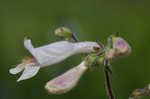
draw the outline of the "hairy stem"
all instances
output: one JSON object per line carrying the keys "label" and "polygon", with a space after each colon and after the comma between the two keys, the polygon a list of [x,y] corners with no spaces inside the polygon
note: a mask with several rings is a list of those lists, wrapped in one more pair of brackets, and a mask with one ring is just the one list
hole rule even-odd
{"label": "hairy stem", "polygon": [[104,69],[105,74],[105,78],[106,86],[108,93],[110,99],[115,99],[114,96],[112,89],[111,82],[110,81],[109,70],[109,66],[108,68],[109,64],[107,60],[106,61],[104,65],[105,66],[107,67]]}
{"label": "hairy stem", "polygon": [[110,99],[114,99],[114,96],[112,90],[110,81],[109,72],[108,70],[104,70],[105,74],[106,85]]}

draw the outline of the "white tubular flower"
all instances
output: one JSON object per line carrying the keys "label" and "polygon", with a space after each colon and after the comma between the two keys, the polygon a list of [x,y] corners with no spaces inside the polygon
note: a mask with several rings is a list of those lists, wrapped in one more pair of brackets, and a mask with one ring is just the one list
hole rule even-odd
{"label": "white tubular flower", "polygon": [[42,67],[50,65],[55,64],[62,61],[70,56],[71,56],[78,53],[85,53],[94,52],[94,47],[96,47],[100,49],[98,44],[95,42],[86,42],[88,41],[84,42],[74,43],[66,41],[61,41],[49,44],[41,47],[36,48],[35,49],[31,43],[31,40],[27,39],[25,39],[24,44],[25,48],[32,54]]}
{"label": "white tubular flower", "polygon": [[74,88],[77,83],[83,74],[88,68],[89,67],[85,66],[85,62],[84,60],[81,64],[69,70],[63,74],[51,80],[45,85],[45,89],[47,90],[49,94],[61,94],[65,93],[69,91],[73,88]]}
{"label": "white tubular flower", "polygon": [[72,43],[67,41],[63,41],[52,43],[51,44],[36,48],[35,49],[31,43],[31,40],[25,39],[24,43],[25,49],[26,47],[29,51],[33,56],[34,57],[28,57],[22,60],[24,61],[16,67],[12,69],[10,69],[10,73],[12,74],[16,74],[24,70],[24,71],[20,78],[17,80],[18,82],[22,80],[28,79],[36,75],[40,68],[46,66],[54,64],[62,61],[68,57],[74,54],[81,53],[86,53],[93,52],[95,47],[100,49],[99,45],[95,42],[86,42]]}
{"label": "white tubular flower", "polygon": [[18,82],[22,80],[28,79],[36,75],[38,72],[40,68],[40,67],[39,63],[34,59],[36,58],[30,57],[25,57],[22,61],[22,63],[17,66],[16,67],[9,70],[10,73],[15,75],[16,74],[17,74],[22,71],[23,71],[23,73],[19,79],[16,81]]}

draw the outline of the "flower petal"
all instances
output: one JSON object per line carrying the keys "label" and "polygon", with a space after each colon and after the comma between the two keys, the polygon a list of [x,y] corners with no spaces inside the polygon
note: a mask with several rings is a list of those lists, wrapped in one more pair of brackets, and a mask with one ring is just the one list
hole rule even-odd
{"label": "flower petal", "polygon": [[82,62],[81,64],[69,70],[65,73],[55,78],[48,82],[45,86],[45,89],[49,92],[47,93],[54,94],[61,94],[65,93],[69,91],[73,88],[74,88],[74,87],[77,83],[82,75],[87,69],[88,67],[85,66],[85,62]]}
{"label": "flower petal", "polygon": [[19,73],[20,72],[24,69],[24,65],[22,64],[20,64],[14,68],[10,69],[9,72],[10,73],[14,75]]}
{"label": "flower petal", "polygon": [[25,70],[24,70],[22,75],[21,76],[17,81],[18,82],[22,80],[25,80],[30,78],[36,75],[38,72],[40,68],[39,66],[33,66],[28,64],[25,68]]}
{"label": "flower petal", "polygon": [[25,38],[24,41],[24,46],[28,51],[29,49],[29,53],[30,51],[31,53],[34,48],[32,44],[30,39]]}
{"label": "flower petal", "polygon": [[45,66],[55,64],[59,62],[72,55],[73,53],[73,49],[74,51],[72,43],[67,42],[65,41],[61,41],[63,42],[59,42],[53,43],[49,45],[37,48],[35,48],[35,49],[33,53],[33,54],[37,60],[38,60],[40,64]]}
{"label": "flower petal", "polygon": [[94,47],[99,47],[97,43],[93,42],[85,42],[73,43],[66,41],[58,41],[60,42],[51,43],[51,44],[36,48],[33,47],[30,40],[25,39],[24,44],[25,48],[27,48],[30,52],[37,60],[40,64],[42,66],[46,66],[50,65],[55,64],[62,61],[68,57],[74,54],[81,53],[86,53],[94,51],[93,48]]}

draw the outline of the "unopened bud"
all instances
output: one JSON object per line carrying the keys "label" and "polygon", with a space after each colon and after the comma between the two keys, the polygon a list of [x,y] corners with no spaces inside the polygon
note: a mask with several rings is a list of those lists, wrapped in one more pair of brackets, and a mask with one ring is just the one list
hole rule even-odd
{"label": "unopened bud", "polygon": [[115,51],[116,55],[121,56],[128,56],[129,55],[131,51],[131,47],[130,46],[123,38],[119,37],[114,37],[112,38],[113,44],[113,48],[114,48],[116,52]]}
{"label": "unopened bud", "polygon": [[55,35],[61,37],[67,38],[71,38],[72,36],[72,32],[69,28],[63,27],[59,27],[61,28],[57,28],[55,31]]}
{"label": "unopened bud", "polygon": [[73,68],[69,70],[65,73],[53,79],[46,84],[45,88],[48,92],[50,94],[63,94],[69,91],[73,88],[74,88],[77,83],[82,75],[87,69],[86,65],[85,67],[85,62],[82,62],[81,64],[76,67]]}

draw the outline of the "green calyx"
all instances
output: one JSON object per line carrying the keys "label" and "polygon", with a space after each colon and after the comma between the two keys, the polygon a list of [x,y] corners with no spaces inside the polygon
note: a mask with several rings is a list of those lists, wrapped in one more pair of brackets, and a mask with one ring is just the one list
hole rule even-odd
{"label": "green calyx", "polygon": [[97,60],[98,65],[99,64],[103,64],[104,60],[104,57],[98,57]]}
{"label": "green calyx", "polygon": [[113,45],[117,38],[120,37],[118,32],[116,33],[115,33],[109,36],[107,40],[107,46],[105,47],[109,48],[113,48]]}
{"label": "green calyx", "polygon": [[97,59],[96,55],[92,54],[88,56],[87,56],[86,60],[86,64],[85,62],[86,66],[91,67],[96,64],[96,59]]}
{"label": "green calyx", "polygon": [[104,59],[104,57],[100,57],[95,54],[90,54],[85,60],[86,63],[85,63],[88,68],[89,66],[89,68],[98,66],[103,63]]}

